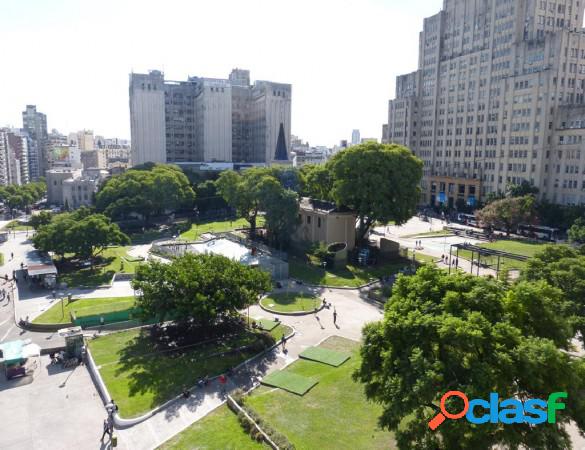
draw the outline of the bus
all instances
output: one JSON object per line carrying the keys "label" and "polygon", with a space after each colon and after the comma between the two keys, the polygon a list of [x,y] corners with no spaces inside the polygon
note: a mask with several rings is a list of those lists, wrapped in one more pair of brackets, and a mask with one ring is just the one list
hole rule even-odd
{"label": "bus", "polygon": [[475,215],[469,214],[460,213],[456,216],[459,222],[469,226],[475,227],[479,226],[476,218]]}
{"label": "bus", "polygon": [[558,229],[544,226],[522,224],[518,226],[517,234],[526,237],[555,242],[558,238]]}

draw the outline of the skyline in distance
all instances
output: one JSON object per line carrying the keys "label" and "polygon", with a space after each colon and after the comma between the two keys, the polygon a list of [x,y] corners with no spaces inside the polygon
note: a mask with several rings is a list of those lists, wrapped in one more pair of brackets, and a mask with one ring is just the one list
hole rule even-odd
{"label": "skyline in distance", "polygon": [[21,113],[27,104],[36,104],[39,111],[47,114],[49,129],[55,128],[64,133],[88,127],[100,136],[129,138],[128,76],[130,72],[145,72],[151,69],[163,70],[167,79],[184,79],[189,75],[224,79],[234,67],[249,69],[253,80],[272,80],[293,85],[292,104],[292,132],[313,145],[334,145],[342,139],[350,140],[353,128],[360,129],[362,137],[381,137],[382,124],[387,122],[387,101],[394,96],[395,75],[417,69],[418,38],[423,18],[441,10],[442,0],[414,0],[406,4],[385,0],[339,1],[325,0],[315,3],[304,0],[293,2],[258,0],[239,2],[228,0],[220,7],[211,3],[198,5],[182,0],[167,1],[164,7],[152,1],[126,1],[78,2],[63,0],[49,4],[36,0],[24,2],[5,0],[0,8],[0,39],[11,44],[5,48],[5,70],[0,73],[0,124],[21,127]]}

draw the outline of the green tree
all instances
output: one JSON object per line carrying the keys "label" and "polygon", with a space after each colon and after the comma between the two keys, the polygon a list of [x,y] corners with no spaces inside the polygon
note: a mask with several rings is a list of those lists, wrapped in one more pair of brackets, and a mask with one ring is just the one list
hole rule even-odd
{"label": "green tree", "polygon": [[404,223],[414,215],[420,199],[420,183],[422,175],[422,161],[417,158],[407,148],[396,145],[384,145],[373,143],[360,144],[336,154],[327,164],[333,180],[331,196],[338,205],[348,207],[357,213],[359,221],[357,238],[359,242],[364,239],[372,225],[376,222],[387,223],[393,219],[398,225]]}
{"label": "green tree", "polygon": [[500,229],[504,229],[508,236],[513,231],[521,224],[529,224],[534,222],[536,218],[535,207],[535,200],[533,196],[525,196],[523,197],[512,197],[494,201],[486,206],[482,209],[476,212],[479,222],[485,227]]}
{"label": "green tree", "polygon": [[524,180],[519,184],[508,184],[506,191],[506,195],[509,197],[524,197],[528,195],[536,195],[539,193],[539,189],[528,182],[528,181]]}
{"label": "green tree", "polygon": [[221,319],[238,315],[239,311],[257,302],[260,295],[271,289],[270,276],[266,273],[231,260],[223,256],[202,254],[200,255],[188,254],[174,259],[168,264],[152,261],[137,268],[136,275],[132,282],[132,287],[140,292],[137,303],[144,317],[155,317],[161,323],[169,319],[193,322],[197,325],[204,326],[212,325]]}
{"label": "green tree", "polygon": [[585,343],[585,255],[577,250],[567,246],[559,245],[547,246],[528,261],[526,269],[522,273],[523,279],[530,281],[543,280],[562,291],[565,299],[571,306],[572,322],[575,329],[581,332],[581,338]]}
{"label": "green tree", "polygon": [[570,241],[577,244],[585,244],[585,219],[579,217],[568,231],[568,236]]}
{"label": "green tree", "polygon": [[314,199],[330,201],[332,200],[331,195],[333,184],[332,174],[329,167],[325,165],[306,165],[301,168],[302,189],[303,195],[307,196]]}
{"label": "green tree", "polygon": [[125,245],[130,243],[128,236],[121,232],[118,225],[112,223],[109,218],[101,214],[92,214],[88,208],[83,208],[72,213],[66,213],[53,216],[48,224],[40,225],[33,239],[34,247],[43,252],[53,252],[63,258],[66,254],[71,253],[77,258],[87,259],[98,255],[108,246]]}
{"label": "green tree", "polygon": [[11,213],[16,209],[29,210],[35,203],[40,201],[46,194],[46,185],[43,181],[24,184],[26,185],[11,185],[0,187],[0,201],[4,202]]}
{"label": "green tree", "polygon": [[263,190],[263,208],[265,211],[266,227],[268,230],[270,239],[274,245],[282,249],[287,247],[290,242],[291,237],[299,224],[299,206],[297,193],[289,189],[283,189],[281,185],[267,180]]}
{"label": "green tree", "polygon": [[[399,449],[479,449],[502,448],[561,449],[570,448],[570,439],[564,427],[572,420],[585,432],[585,404],[583,393],[585,386],[585,361],[572,357],[558,348],[556,343],[566,347],[571,336],[566,325],[557,330],[549,330],[563,318],[555,317],[554,310],[562,301],[557,290],[542,283],[531,285],[525,284],[511,291],[497,281],[460,274],[450,276],[435,267],[422,267],[413,277],[400,277],[393,288],[393,294],[386,305],[384,319],[380,322],[366,325],[363,331],[362,364],[353,377],[364,383],[367,397],[383,406],[380,426],[394,431]],[[568,392],[567,408],[557,418],[557,423],[532,426],[522,423],[508,425],[488,423],[478,426],[464,420],[444,422],[435,432],[430,430],[428,423],[439,411],[439,401],[446,392],[454,390],[464,392],[468,398],[489,399],[490,393],[497,392],[501,398],[547,398],[551,390]],[[447,404],[447,410],[454,412],[462,411],[462,404],[455,399]]]}
{"label": "green tree", "polygon": [[36,214],[32,216],[29,223],[30,223],[34,230],[38,230],[41,226],[46,225],[48,225],[51,221],[53,217],[53,214],[47,211],[42,211],[38,214]]}
{"label": "green tree", "polygon": [[135,168],[120,175],[112,177],[103,184],[96,196],[96,209],[114,219],[121,219],[137,214],[141,216],[147,221],[154,215],[175,211],[182,208],[192,208],[195,195],[185,174],[177,166],[157,164],[149,164],[139,168]]}

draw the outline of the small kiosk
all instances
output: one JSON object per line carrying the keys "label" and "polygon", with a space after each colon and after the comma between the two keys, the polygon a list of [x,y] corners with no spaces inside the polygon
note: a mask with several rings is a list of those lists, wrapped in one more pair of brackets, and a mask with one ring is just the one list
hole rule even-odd
{"label": "small kiosk", "polygon": [[73,327],[69,328],[60,329],[58,332],[59,335],[65,338],[65,346],[66,344],[65,354],[67,358],[81,358],[83,353],[84,341],[83,333],[81,327]]}
{"label": "small kiosk", "polygon": [[36,362],[30,361],[31,358],[40,356],[40,347],[35,344],[31,344],[29,340],[17,340],[0,344],[0,365],[3,367],[6,378],[8,380],[29,375],[36,365]]}

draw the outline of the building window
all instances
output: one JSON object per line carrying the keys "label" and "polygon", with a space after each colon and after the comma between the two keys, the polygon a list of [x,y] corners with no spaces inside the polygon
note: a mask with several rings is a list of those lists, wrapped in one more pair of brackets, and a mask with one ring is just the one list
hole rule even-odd
{"label": "building window", "polygon": [[321,226],[321,218],[318,218],[317,225],[319,229]]}
{"label": "building window", "polygon": [[311,224],[311,216],[307,216],[307,224]]}

